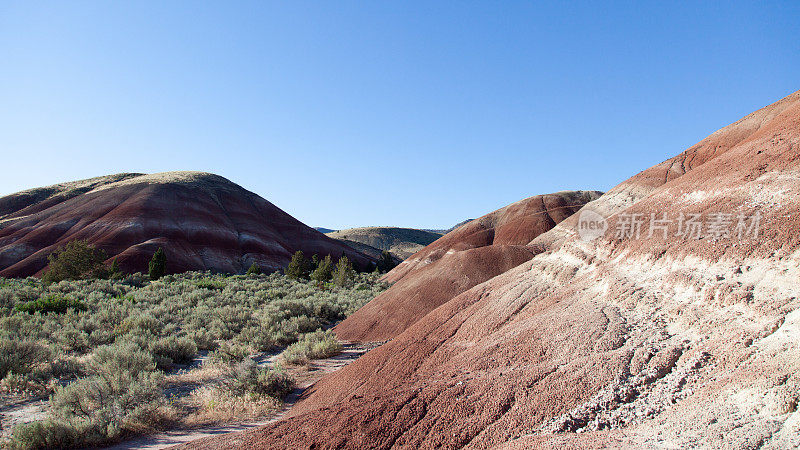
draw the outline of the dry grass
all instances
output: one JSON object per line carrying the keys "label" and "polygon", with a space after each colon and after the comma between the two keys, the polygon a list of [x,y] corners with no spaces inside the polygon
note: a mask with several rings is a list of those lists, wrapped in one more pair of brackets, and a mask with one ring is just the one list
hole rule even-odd
{"label": "dry grass", "polygon": [[246,394],[240,396],[232,395],[223,388],[216,386],[205,386],[191,392],[188,396],[181,399],[175,406],[189,413],[180,419],[180,423],[188,427],[218,425],[236,422],[262,420],[278,411],[284,402],[272,397]]}

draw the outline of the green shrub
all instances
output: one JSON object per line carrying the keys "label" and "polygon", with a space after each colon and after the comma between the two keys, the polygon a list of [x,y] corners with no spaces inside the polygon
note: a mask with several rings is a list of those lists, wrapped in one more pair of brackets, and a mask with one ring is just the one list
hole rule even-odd
{"label": "green shrub", "polygon": [[219,281],[205,278],[194,283],[199,288],[207,289],[212,290],[221,290],[226,287],[226,283]]}
{"label": "green shrub", "polygon": [[[94,353],[88,365],[89,376],[56,388],[50,400],[51,417],[47,420],[18,426],[13,431],[10,446],[14,448],[55,448],[80,447],[102,445],[114,440],[125,434],[155,427],[164,420],[163,375],[154,371],[155,367],[152,356],[131,342],[99,347]],[[73,376],[79,371],[73,365],[69,369]]]}
{"label": "green shrub", "polygon": [[13,306],[15,297],[13,290],[2,287],[0,290],[0,308],[9,308]]}
{"label": "green shrub", "polygon": [[154,335],[159,335],[164,327],[163,323],[152,315],[148,313],[139,314],[125,318],[119,326],[117,333],[121,335],[132,333],[140,334],[142,333],[146,333]]}
{"label": "green shrub", "polygon": [[67,243],[48,256],[48,269],[41,279],[46,283],[58,282],[64,280],[76,280],[84,278],[107,276],[108,272],[103,263],[107,257],[104,251],[96,248],[84,240],[76,240]]}
{"label": "green shrub", "polygon": [[248,359],[235,365],[223,383],[223,387],[234,396],[240,396],[248,394],[253,394],[263,396],[268,396],[280,399],[284,397],[292,391],[294,386],[294,382],[292,378],[283,371],[260,367],[251,360]]}
{"label": "green shrub", "polygon": [[283,360],[289,364],[305,364],[310,360],[327,358],[340,353],[343,348],[331,330],[326,331],[319,331],[305,334],[301,339],[287,347],[280,355]]}
{"label": "green shrub", "polygon": [[80,432],[75,428],[71,426],[51,420],[44,420],[20,424],[14,427],[9,445],[9,449],[30,450],[64,448],[71,448],[78,447],[82,441]]}
{"label": "green shrub", "polygon": [[124,342],[111,345],[102,346],[95,350],[89,363],[89,368],[90,372],[103,378],[112,379],[120,374],[128,374],[132,377],[144,372],[150,372],[154,371],[156,366],[153,356],[134,343],[128,342]]}
{"label": "green shrub", "polygon": [[210,360],[214,363],[230,364],[237,363],[249,358],[250,354],[250,350],[245,346],[238,344],[230,344],[222,342],[217,349],[209,354]]}
{"label": "green shrub", "polygon": [[16,306],[15,309],[22,312],[33,314],[37,312],[44,313],[48,313],[52,312],[57,313],[63,313],[70,309],[85,311],[87,308],[85,304],[75,299],[70,299],[53,295],[52,295],[36,300],[27,302]]}
{"label": "green shrub", "polygon": [[49,348],[37,342],[32,341],[11,339],[5,337],[0,339],[0,379],[5,378],[8,373],[24,374],[31,372],[36,365],[45,363],[52,358],[52,353]]}
{"label": "green shrub", "polygon": [[262,352],[270,351],[280,344],[278,342],[275,338],[274,330],[268,327],[260,326],[251,326],[242,330],[236,339],[236,340],[244,345],[248,345],[257,351]]}
{"label": "green shrub", "polygon": [[54,333],[53,337],[58,346],[65,351],[70,352],[82,353],[88,350],[90,346],[89,335],[83,330],[78,329],[74,324],[69,323],[59,330]]}
{"label": "green shrub", "polygon": [[116,258],[113,258],[111,266],[109,270],[109,278],[113,280],[118,280],[124,278],[125,275],[121,270],[118,263]]}
{"label": "green shrub", "polygon": [[188,364],[193,361],[197,353],[197,346],[193,341],[187,338],[179,338],[174,336],[159,339],[150,346],[150,350],[156,358],[169,359],[168,368],[172,363],[179,364]]}
{"label": "green shrub", "polygon": [[50,365],[51,374],[58,379],[71,379],[84,376],[87,374],[87,369],[86,364],[77,358],[68,356],[55,359]]}
{"label": "green shrub", "polygon": [[255,262],[254,261],[248,269],[246,273],[247,276],[260,275],[262,272],[260,266]]}
{"label": "green shrub", "polygon": [[218,343],[216,342],[214,337],[208,330],[204,329],[195,329],[187,333],[187,338],[191,339],[194,343],[197,349],[202,350],[214,350],[218,347]]}
{"label": "green shrub", "polygon": [[157,280],[165,275],[166,269],[166,257],[165,253],[162,248],[159,247],[153,256],[149,264],[148,269],[148,273],[151,280]]}
{"label": "green shrub", "polygon": [[99,445],[117,439],[122,435],[147,428],[153,428],[164,419],[161,412],[165,400],[162,388],[163,376],[155,372],[143,372],[136,374],[122,371],[106,376],[95,376],[84,378],[57,389],[50,400],[52,417],[54,421],[77,429],[80,433],[82,445]]}
{"label": "green shrub", "polygon": [[[0,389],[53,392],[49,420],[15,430],[18,437],[14,445],[31,448],[42,446],[52,447],[53,436],[66,436],[56,441],[63,446],[71,445],[69,436],[75,436],[75,447],[101,445],[118,436],[156,426],[163,417],[164,399],[161,385],[165,375],[156,368],[193,353],[190,346],[211,351],[221,344],[221,349],[211,353],[211,361],[225,363],[221,370],[233,370],[235,363],[249,360],[250,353],[266,351],[296,343],[299,337],[305,347],[295,346],[305,358],[332,353],[321,344],[308,344],[311,337],[303,335],[328,326],[350,314],[387,288],[373,274],[356,274],[351,287],[323,291],[312,283],[292,279],[280,273],[258,276],[234,276],[222,279],[209,273],[189,272],[183,274],[165,275],[156,283],[150,283],[143,274],[126,275],[123,280],[66,280],[46,285],[40,279],[0,279],[0,372],[5,380],[0,382]],[[282,396],[291,386],[283,372],[258,369],[256,377],[246,376],[246,396]],[[86,309],[67,307],[63,313],[35,314],[19,313],[12,306],[50,297],[78,298]],[[204,280],[224,282],[224,289],[204,288]],[[35,308],[44,311],[50,306]]]}

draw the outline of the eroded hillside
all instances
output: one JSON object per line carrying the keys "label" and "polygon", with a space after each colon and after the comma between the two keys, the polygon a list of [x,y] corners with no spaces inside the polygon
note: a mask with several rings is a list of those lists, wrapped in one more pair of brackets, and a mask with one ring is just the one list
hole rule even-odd
{"label": "eroded hillside", "polygon": [[[198,448],[242,447],[442,448],[623,447],[787,448],[800,446],[800,414],[797,410],[800,381],[800,226],[796,219],[800,203],[800,91],[725,128],[676,157],[639,174],[583,208],[608,217],[608,232],[594,240],[583,240],[576,230],[577,218],[571,218],[533,241],[548,248],[534,258],[445,302],[384,345],[317,384],[288,419],[251,432],[193,443]],[[634,233],[626,224],[643,218],[667,220],[667,233]],[[709,231],[720,215],[729,214],[728,235]],[[686,220],[698,213],[705,231],[687,234]]]}

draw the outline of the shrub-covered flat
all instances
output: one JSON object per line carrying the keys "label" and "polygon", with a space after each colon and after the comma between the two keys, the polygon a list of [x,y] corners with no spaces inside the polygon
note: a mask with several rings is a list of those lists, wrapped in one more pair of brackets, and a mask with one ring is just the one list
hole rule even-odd
{"label": "shrub-covered flat", "polygon": [[[164,428],[252,418],[275,409],[293,386],[290,374],[281,367],[335,354],[341,348],[328,327],[347,316],[387,288],[375,274],[351,274],[349,282],[336,284],[288,277],[281,274],[222,276],[193,272],[166,276],[154,281],[137,274],[110,280],[81,280],[44,283],[38,279],[0,279],[0,388],[3,405],[26,399],[47,398],[47,419],[17,425],[9,436],[7,423],[3,423],[4,444],[17,448],[37,448],[97,445],[118,440],[127,435]],[[269,355],[276,355],[284,351],[274,364],[258,364]]]}

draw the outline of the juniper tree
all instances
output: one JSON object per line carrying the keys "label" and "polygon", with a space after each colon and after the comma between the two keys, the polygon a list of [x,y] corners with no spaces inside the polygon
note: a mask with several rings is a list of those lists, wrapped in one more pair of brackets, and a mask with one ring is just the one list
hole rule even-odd
{"label": "juniper tree", "polygon": [[394,268],[396,264],[393,257],[389,252],[384,250],[381,254],[381,256],[377,263],[377,268],[382,272],[387,272]]}
{"label": "juniper tree", "polygon": [[285,270],[285,273],[288,277],[296,279],[303,278],[308,278],[311,269],[309,261],[305,257],[302,251],[298,250],[293,256],[289,264]]}
{"label": "juniper tree", "polygon": [[332,276],[335,284],[341,287],[348,286],[355,277],[355,272],[352,265],[347,257],[343,255],[339,259],[336,266],[335,270]]}
{"label": "juniper tree", "polygon": [[148,271],[150,279],[154,281],[160,278],[165,275],[166,269],[166,257],[165,253],[162,248],[159,247],[153,256],[149,263]]}
{"label": "juniper tree", "polygon": [[331,280],[333,271],[333,264],[330,255],[326,255],[319,263],[317,267],[311,274],[311,279],[318,282],[325,282]]}
{"label": "juniper tree", "polygon": [[42,279],[45,283],[58,282],[64,280],[75,280],[85,278],[97,278],[107,276],[107,271],[103,263],[107,257],[105,251],[97,249],[85,240],[74,240],[59,248],[48,256],[48,268]]}
{"label": "juniper tree", "polygon": [[251,275],[260,275],[262,272],[260,266],[255,262],[253,262],[246,272],[246,275],[250,276]]}

